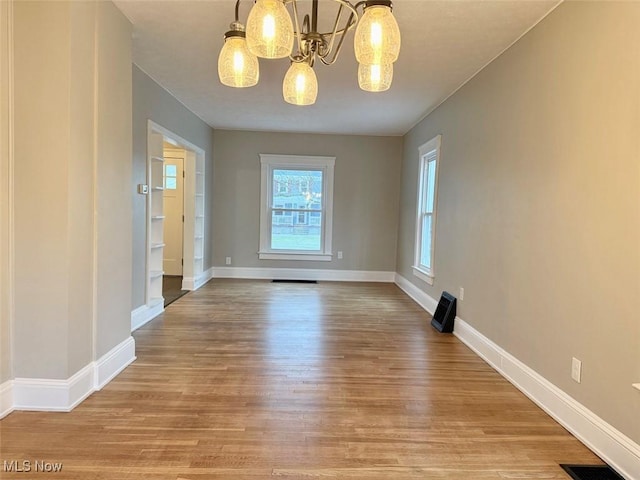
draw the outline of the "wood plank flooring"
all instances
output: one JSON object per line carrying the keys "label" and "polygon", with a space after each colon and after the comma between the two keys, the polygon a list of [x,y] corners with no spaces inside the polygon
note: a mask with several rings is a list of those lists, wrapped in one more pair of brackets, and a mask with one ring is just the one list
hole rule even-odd
{"label": "wood plank flooring", "polygon": [[393,284],[338,283],[292,284],[258,281],[216,280],[171,304],[163,315],[134,333],[138,359],[100,392],[95,393],[71,413],[14,412],[0,422],[0,460],[29,459],[64,463],[62,473],[17,474],[1,473],[0,478],[205,480],[214,479],[255,480],[275,477],[286,479],[445,479],[449,480],[568,479],[557,463],[601,463],[599,459],[450,334],[438,334],[429,324],[430,317]]}

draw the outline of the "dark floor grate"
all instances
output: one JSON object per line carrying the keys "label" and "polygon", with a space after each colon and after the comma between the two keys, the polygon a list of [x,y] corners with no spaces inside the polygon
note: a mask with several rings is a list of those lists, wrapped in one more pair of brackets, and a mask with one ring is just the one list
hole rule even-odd
{"label": "dark floor grate", "polygon": [[275,283],[289,283],[310,284],[317,284],[317,281],[313,280],[303,280],[283,279],[273,279],[272,282]]}
{"label": "dark floor grate", "polygon": [[607,465],[573,465],[561,464],[560,466],[575,480],[625,480]]}

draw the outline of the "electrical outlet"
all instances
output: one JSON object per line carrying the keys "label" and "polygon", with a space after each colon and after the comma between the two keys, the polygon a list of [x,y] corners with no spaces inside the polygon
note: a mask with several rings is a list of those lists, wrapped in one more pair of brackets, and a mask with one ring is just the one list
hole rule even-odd
{"label": "electrical outlet", "polygon": [[343,253],[342,251],[338,251],[337,254],[337,258],[339,259],[343,259]]}
{"label": "electrical outlet", "polygon": [[459,300],[464,300],[464,288],[462,287],[460,287],[459,292]]}
{"label": "electrical outlet", "polygon": [[578,383],[581,383],[581,372],[582,362],[576,358],[574,357],[572,358],[572,362],[571,375],[572,379]]}
{"label": "electrical outlet", "polygon": [[226,257],[225,261],[226,265],[231,265],[231,257]]}

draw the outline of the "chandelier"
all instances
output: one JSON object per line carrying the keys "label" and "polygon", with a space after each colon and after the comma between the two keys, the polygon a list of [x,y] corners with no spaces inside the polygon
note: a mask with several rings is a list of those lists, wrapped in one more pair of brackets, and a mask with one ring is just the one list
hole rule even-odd
{"label": "chandelier", "polygon": [[224,44],[218,59],[218,72],[221,83],[231,87],[242,88],[257,85],[259,78],[259,68],[258,57],[266,59],[290,58],[291,64],[283,80],[283,96],[286,102],[296,105],[310,105],[316,102],[318,87],[314,66],[318,60],[326,65],[332,65],[338,58],[347,32],[356,27],[354,42],[355,55],[358,62],[358,82],[361,89],[372,92],[380,92],[389,89],[393,78],[393,64],[398,58],[401,40],[398,25],[392,13],[392,0],[366,0],[352,5],[348,0],[332,0],[339,4],[331,31],[320,32],[318,26],[319,0],[312,0],[311,15],[306,14],[300,22],[298,0],[256,0],[247,18],[246,28],[239,20],[239,0],[235,7],[235,20],[224,36]]}

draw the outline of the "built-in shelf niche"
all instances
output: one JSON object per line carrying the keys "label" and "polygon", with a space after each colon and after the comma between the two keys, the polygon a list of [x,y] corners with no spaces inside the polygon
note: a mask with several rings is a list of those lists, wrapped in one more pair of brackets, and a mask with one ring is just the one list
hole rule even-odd
{"label": "built-in shelf niche", "polygon": [[162,151],[163,139],[162,135],[152,134],[149,139],[148,148],[148,183],[150,187],[148,195],[148,222],[147,281],[147,306],[152,307],[164,301],[162,293],[163,271],[163,252],[164,248],[163,233],[165,216],[163,210],[163,199],[164,181],[163,177],[164,161]]}

